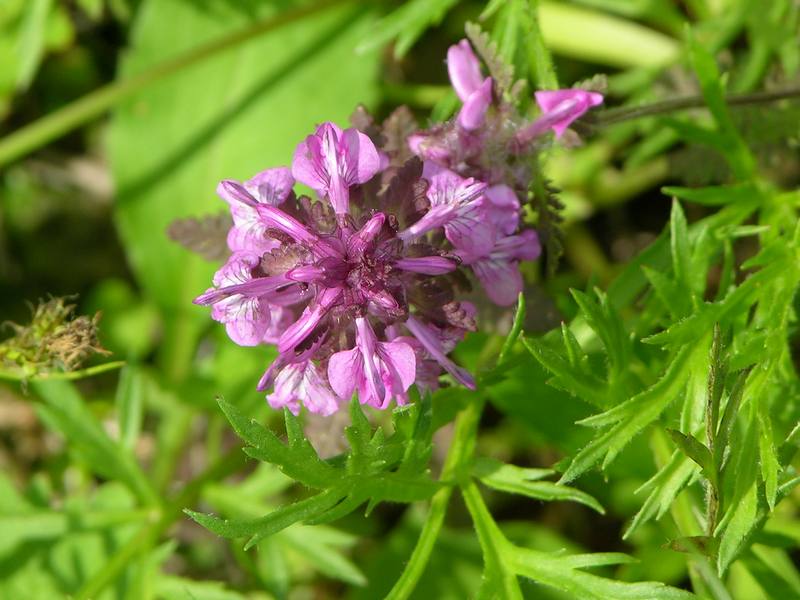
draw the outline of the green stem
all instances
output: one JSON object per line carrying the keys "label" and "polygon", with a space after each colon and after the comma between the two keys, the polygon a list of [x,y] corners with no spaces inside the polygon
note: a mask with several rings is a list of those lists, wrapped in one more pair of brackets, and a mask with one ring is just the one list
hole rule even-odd
{"label": "green stem", "polygon": [[125,361],[112,361],[80,370],[61,372],[53,372],[34,375],[28,375],[6,371],[0,371],[0,380],[26,382],[52,380],[65,380],[69,381],[81,379],[89,377],[120,368],[126,364]]}
{"label": "green stem", "polygon": [[[605,110],[594,114],[586,119],[587,124],[598,126],[605,126],[639,118],[695,108],[706,108],[706,102],[703,96],[698,95],[672,99],[636,107],[622,107]],[[800,96],[800,87],[795,86],[786,88],[781,90],[765,91],[743,94],[728,95],[725,99],[727,104],[731,106],[766,103]]]}
{"label": "green stem", "polygon": [[99,116],[117,104],[157,81],[222,52],[228,50],[268,32],[335,6],[346,3],[352,0],[321,0],[313,4],[289,10],[258,21],[242,29],[202,45],[176,57],[165,61],[133,77],[104,86],[8,135],[0,143],[0,167],[7,165]]}
{"label": "green stem", "polygon": [[184,487],[181,491],[163,510],[151,523],[142,527],[140,531],[123,546],[116,553],[74,596],[72,600],[88,600],[98,597],[103,590],[119,576],[120,572],[138,556],[154,545],[176,520],[181,517],[183,508],[194,503],[207,483],[221,479],[239,470],[244,463],[245,457],[238,448],[229,453]]}
{"label": "green stem", "polygon": [[[453,485],[446,485],[436,492],[431,501],[430,509],[415,547],[403,573],[387,596],[385,600],[399,600],[409,598],[428,564],[429,559],[443,524],[449,501],[453,491]],[[440,478],[441,481],[450,483],[458,479],[469,465],[472,458],[478,426],[485,402],[483,397],[476,395],[475,399],[462,410],[456,419],[453,439],[446,458]]]}

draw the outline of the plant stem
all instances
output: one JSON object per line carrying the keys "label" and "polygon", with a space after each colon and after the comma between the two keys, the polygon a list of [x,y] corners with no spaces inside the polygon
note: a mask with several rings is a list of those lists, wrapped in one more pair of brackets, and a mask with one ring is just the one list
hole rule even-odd
{"label": "plant stem", "polygon": [[[618,123],[638,118],[694,108],[706,108],[706,100],[700,95],[672,99],[636,107],[622,107],[605,110],[594,114],[585,120],[587,124],[600,127]],[[796,86],[778,90],[729,95],[725,98],[727,105],[734,106],[759,104],[800,97],[800,86]]]}
{"label": "plant stem", "polygon": [[228,50],[268,32],[335,6],[347,3],[353,0],[321,0],[316,3],[285,11],[258,21],[244,28],[209,42],[163,62],[135,76],[102,87],[8,135],[0,143],[0,168],[28,154],[102,114],[120,102],[130,97],[153,83],[224,51]]}
{"label": "plant stem", "polygon": [[27,376],[23,374],[14,373],[7,371],[0,371],[0,380],[16,381],[23,382],[54,380],[65,380],[72,381],[96,375],[123,367],[126,361],[113,361],[74,371],[44,373]]}
{"label": "plant stem", "polygon": [[[413,592],[426,567],[444,521],[449,501],[453,491],[453,485],[446,485],[436,492],[432,499],[429,511],[416,545],[403,573],[386,597],[386,600],[399,600],[409,598]],[[483,397],[476,394],[474,399],[457,415],[453,437],[440,478],[442,482],[452,483],[461,478],[465,469],[470,463],[473,453],[478,425],[485,402]]]}
{"label": "plant stem", "polygon": [[206,484],[223,478],[239,470],[244,463],[245,455],[237,448],[222,458],[186,485],[176,497],[160,512],[153,512],[154,519],[118,550],[116,554],[90,579],[83,586],[74,596],[72,600],[89,600],[98,596],[106,586],[113,582],[130,562],[153,545],[182,514],[183,508],[194,503]]}

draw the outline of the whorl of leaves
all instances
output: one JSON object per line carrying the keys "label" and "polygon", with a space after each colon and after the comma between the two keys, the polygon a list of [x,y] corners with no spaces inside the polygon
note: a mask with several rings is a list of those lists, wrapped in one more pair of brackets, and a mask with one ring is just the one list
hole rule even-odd
{"label": "whorl of leaves", "polygon": [[222,212],[215,215],[209,215],[201,217],[192,217],[174,220],[167,229],[167,235],[171,239],[190,251],[209,261],[217,262],[226,259],[229,253],[226,241],[228,232],[232,224],[230,215],[226,212]]}

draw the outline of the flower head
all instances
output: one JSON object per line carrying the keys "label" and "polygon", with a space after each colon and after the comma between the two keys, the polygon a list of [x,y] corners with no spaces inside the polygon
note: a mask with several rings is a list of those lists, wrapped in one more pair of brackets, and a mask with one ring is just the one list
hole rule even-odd
{"label": "flower head", "polygon": [[[302,406],[315,413],[330,415],[356,393],[361,403],[381,409],[408,402],[410,386],[416,382],[423,390],[435,389],[443,372],[460,384],[474,389],[475,378],[448,355],[467,332],[475,329],[475,307],[458,297],[469,288],[470,271],[490,301],[503,306],[512,304],[523,287],[519,262],[536,259],[541,251],[537,233],[520,218],[533,175],[529,154],[535,151],[535,140],[551,128],[558,136],[577,118],[602,101],[601,95],[581,90],[560,90],[535,94],[543,115],[527,124],[492,78],[482,76],[480,62],[465,39],[448,50],[447,65],[452,84],[463,105],[454,120],[417,132],[397,113],[380,129],[362,109],[356,116],[361,128],[342,129],[333,123],[323,123],[297,146],[291,166],[266,170],[246,181],[223,180],[217,192],[229,205],[234,222],[227,239],[233,253],[214,278],[214,286],[196,298],[195,303],[212,306],[212,317],[225,324],[229,337],[241,345],[276,344],[278,355],[257,384],[273,408],[285,407],[297,415]],[[317,199],[296,195],[292,190],[295,180],[314,189]]]}
{"label": "flower head", "polygon": [[[230,337],[241,345],[276,343],[279,355],[259,383],[259,389],[274,389],[268,396],[269,405],[299,411],[302,404],[315,413],[329,414],[356,392],[363,403],[379,408],[407,402],[409,388],[417,378],[417,355],[421,355],[420,375],[430,379],[431,373],[444,369],[463,382],[472,382],[447,356],[444,344],[430,344],[436,331],[466,331],[459,312],[432,302],[431,291],[444,295],[448,307],[456,290],[446,276],[460,268],[459,247],[487,253],[495,237],[486,219],[478,219],[486,185],[413,159],[387,175],[388,184],[378,184],[378,150],[364,133],[325,123],[298,148],[292,170],[295,179],[313,185],[321,200],[293,196],[286,168],[271,170],[243,184],[229,180],[220,185],[220,194],[234,213],[236,251],[215,276],[214,286],[194,301],[212,307],[212,317],[224,323]],[[480,244],[467,237],[470,225],[487,227]],[[417,205],[417,190],[426,190],[424,205]]]}

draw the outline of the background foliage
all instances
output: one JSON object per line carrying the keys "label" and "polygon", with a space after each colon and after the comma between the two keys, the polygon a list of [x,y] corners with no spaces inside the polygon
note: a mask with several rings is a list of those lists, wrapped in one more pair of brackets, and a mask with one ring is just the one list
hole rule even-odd
{"label": "background foliage", "polygon": [[[797,3],[790,0],[539,0],[412,0],[408,2],[209,0],[7,0],[0,8],[0,302],[3,318],[24,324],[36,299],[76,294],[80,314],[100,312],[99,341],[111,352],[75,372],[61,354],[20,354],[21,333],[0,345],[0,598],[465,598],[703,598],[743,600],[800,598],[797,450],[800,443],[796,290],[800,284],[799,103],[745,104],[741,93],[796,88],[800,59]],[[273,350],[236,347],[191,299],[205,288],[216,265],[182,249],[165,234],[174,219],[216,214],[222,207],[213,190],[221,178],[244,178],[263,168],[288,162],[296,142],[323,119],[343,124],[358,102],[382,116],[404,102],[425,121],[446,119],[456,107],[443,64],[447,46],[463,36],[466,22],[479,23],[503,60],[534,89],[585,82],[606,86],[609,109],[584,122],[577,138],[543,151],[531,214],[547,238],[549,273],[543,264],[529,265],[527,290],[515,316],[482,308],[481,328],[458,349],[458,359],[479,375],[478,393],[449,386],[389,415],[362,412],[358,404],[328,420],[276,414],[253,388]],[[25,335],[28,350],[69,337],[95,348],[90,320],[66,327],[62,313],[42,312]],[[692,110],[646,113],[637,106],[695,96]]]}

